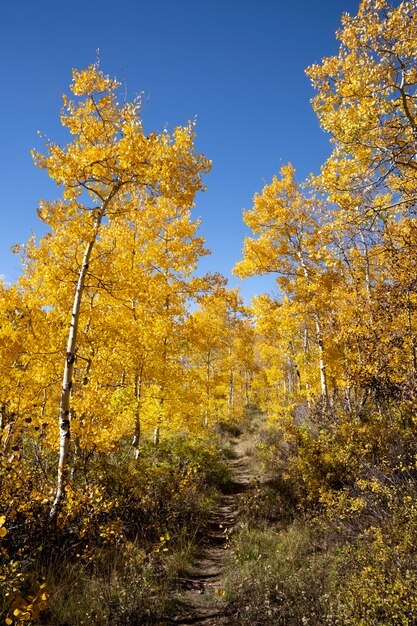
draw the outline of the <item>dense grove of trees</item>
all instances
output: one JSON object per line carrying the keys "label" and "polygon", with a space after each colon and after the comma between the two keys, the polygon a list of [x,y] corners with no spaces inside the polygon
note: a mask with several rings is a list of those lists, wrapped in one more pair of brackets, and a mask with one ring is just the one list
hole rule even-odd
{"label": "dense grove of trees", "polygon": [[260,404],[276,423],[278,438],[269,442],[269,460],[273,473],[285,483],[300,507],[307,511],[319,509],[327,520],[325,525],[333,543],[344,549],[344,576],[333,582],[332,598],[326,609],[333,614],[333,624],[413,624],[417,618],[416,575],[415,559],[417,546],[416,524],[417,288],[416,273],[417,227],[417,140],[417,3],[412,0],[393,7],[385,0],[362,0],[356,17],[343,16],[339,53],[306,70],[317,92],[313,104],[323,129],[328,132],[334,149],[319,175],[298,183],[292,165],[283,166],[279,174],[255,197],[253,209],[246,212],[244,219],[254,235],[245,239],[243,259],[234,270],[242,277],[271,272],[276,275],[280,298],[262,295],[252,302],[261,360]]}
{"label": "dense grove of trees", "polygon": [[[256,405],[268,416],[268,430],[261,448],[266,468],[280,483],[295,509],[318,518],[343,556],[343,594],[337,581],[320,619],[332,612],[334,624],[413,624],[417,618],[417,508],[417,448],[416,425],[417,389],[417,0],[403,1],[394,8],[385,0],[362,0],[356,17],[343,16],[339,53],[306,70],[317,92],[313,104],[323,129],[329,133],[334,150],[318,175],[299,183],[294,166],[287,164],[256,197],[243,219],[254,234],[244,240],[243,258],[233,270],[240,277],[274,273],[279,296],[259,295],[248,309],[220,275],[195,276],[198,259],[208,253],[190,213],[210,162],[194,150],[194,124],[146,136],[141,121],[140,101],[118,104],[118,83],[105,76],[97,65],[73,73],[72,99],[65,98],[61,120],[71,136],[65,148],[48,142],[45,154],[34,154],[35,164],[47,171],[61,189],[58,201],[40,203],[38,214],[47,227],[45,237],[22,246],[23,273],[15,285],[0,284],[0,443],[1,447],[0,548],[4,567],[0,574],[2,609],[7,624],[33,622],[47,609],[49,590],[39,552],[45,549],[45,529],[87,565],[95,556],[90,543],[128,542],[123,496],[108,489],[109,468],[123,456],[131,471],[148,477],[137,510],[157,505],[165,469],[146,465],[146,459],[178,437],[209,450],[215,429],[243,418],[246,408]],[[188,494],[203,461],[177,466],[178,492]]]}
{"label": "dense grove of trees", "polygon": [[[252,354],[253,330],[238,294],[226,289],[223,277],[211,274],[198,279],[193,274],[199,258],[206,253],[191,214],[195,193],[202,188],[201,176],[211,164],[193,149],[194,126],[178,127],[171,133],[145,135],[140,118],[140,102],[117,104],[118,83],[105,76],[96,65],[85,70],[74,72],[72,86],[74,101],[65,98],[61,121],[73,137],[64,148],[48,142],[46,154],[34,154],[35,163],[46,170],[62,189],[60,200],[40,203],[39,216],[47,226],[47,234],[39,241],[31,240],[22,249],[24,272],[15,285],[1,284],[1,384],[2,510],[3,557],[11,563],[2,578],[18,619],[31,619],[35,611],[34,601],[13,601],[22,573],[12,535],[36,516],[35,524],[43,525],[42,516],[49,507],[49,522],[65,533],[71,517],[87,493],[91,502],[102,502],[85,478],[86,466],[102,454],[114,455],[129,442],[131,457],[140,457],[142,443],[152,437],[156,446],[162,437],[182,432],[197,436],[212,428],[214,422],[240,416],[249,400],[249,387],[254,368]],[[51,478],[54,464],[58,479]]]}

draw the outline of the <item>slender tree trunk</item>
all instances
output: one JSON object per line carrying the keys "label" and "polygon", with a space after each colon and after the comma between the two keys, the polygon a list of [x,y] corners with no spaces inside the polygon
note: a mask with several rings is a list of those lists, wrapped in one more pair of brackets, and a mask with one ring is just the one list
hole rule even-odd
{"label": "slender tree trunk", "polygon": [[209,349],[207,354],[206,363],[206,407],[204,419],[203,424],[204,427],[207,427],[209,423],[211,417],[210,412],[211,386],[210,368],[211,366],[211,349]]}
{"label": "slender tree trunk", "polygon": [[[321,327],[320,317],[316,308],[314,308],[313,313],[314,318],[319,355],[319,368],[321,388],[321,392],[324,399],[328,406],[329,400],[328,387],[326,373],[326,368],[324,350],[324,345]],[[299,253],[299,259],[305,278],[308,282],[310,278],[305,262],[301,253]]]}
{"label": "slender tree trunk", "polygon": [[142,385],[143,363],[139,374],[135,374],[134,385],[135,404],[134,423],[134,435],[132,443],[134,450],[135,459],[138,459],[140,455],[140,447],[139,449],[141,433],[140,411],[141,389]]}
{"label": "slender tree trunk", "polygon": [[[360,236],[363,248],[363,252],[365,257],[365,285],[369,303],[370,303],[371,299],[371,278],[370,263],[368,247],[366,241],[365,237],[362,231],[360,231]],[[371,314],[372,317],[372,311]]]}
{"label": "slender tree trunk", "polygon": [[155,447],[158,447],[160,442],[160,426],[158,425],[154,428],[153,435],[153,443]]}
{"label": "slender tree trunk", "polygon": [[319,316],[315,310],[314,315],[316,331],[316,335],[319,352],[319,367],[320,375],[321,391],[322,395],[328,405],[329,399],[328,388],[326,372],[326,366],[324,358],[324,347],[321,328],[320,320]]}
{"label": "slender tree trunk", "polygon": [[95,219],[92,236],[85,249],[77,283],[73,304],[68,337],[61,393],[59,422],[60,428],[60,443],[56,494],[50,512],[50,521],[54,520],[62,504],[65,494],[65,488],[68,478],[70,443],[70,400],[76,354],[78,329],[82,299],[86,276],[88,271],[91,254],[97,239],[101,223],[109,203],[119,189],[120,185],[115,186],[100,209]]}
{"label": "slender tree trunk", "polygon": [[58,468],[57,488],[54,501],[50,513],[50,520],[55,518],[61,505],[67,480],[68,468],[68,461],[70,445],[70,398],[73,379],[73,373],[76,354],[77,337],[82,297],[86,275],[88,270],[90,257],[97,237],[97,227],[93,237],[86,247],[76,289],[73,306],[67,346],[65,363],[62,386],[60,408],[60,444]]}
{"label": "slender tree trunk", "polygon": [[[11,441],[11,437],[17,420],[15,418],[14,421],[9,421],[7,425],[3,426],[3,429],[2,438],[4,438],[3,445],[3,453],[4,455],[8,454],[10,441]],[[12,415],[12,419],[14,417],[13,413]]]}
{"label": "slender tree trunk", "polygon": [[310,348],[308,325],[307,322],[304,327],[303,342],[303,348],[305,357],[306,367],[306,377],[305,386],[307,401],[307,406],[310,408],[311,403],[310,398],[310,385],[307,377],[308,375],[308,369]]}
{"label": "slender tree trunk", "polygon": [[232,417],[234,412],[234,372],[232,368],[229,372],[229,386],[228,403],[228,407],[229,417]]}
{"label": "slender tree trunk", "polygon": [[412,360],[412,373],[415,378],[417,371],[417,353],[415,337],[413,328],[412,319],[411,308],[410,291],[411,290],[407,289],[407,307],[408,327],[410,339],[410,343]]}
{"label": "slender tree trunk", "polygon": [[249,405],[249,374],[247,369],[245,367],[244,374],[244,390],[245,402],[245,406],[248,407]]}
{"label": "slender tree trunk", "polygon": [[293,382],[293,390],[296,387],[298,392],[301,392],[301,374],[296,361],[296,353],[295,351],[293,342],[290,342],[289,347],[291,352],[291,356],[289,358],[289,363],[290,363],[295,374],[296,385]]}
{"label": "slender tree trunk", "polygon": [[348,411],[350,412],[352,411],[352,407],[350,394],[351,390],[349,385],[345,389],[345,404]]}
{"label": "slender tree trunk", "polygon": [[287,358],[287,367],[288,387],[288,391],[290,395],[294,394],[294,379],[293,372],[294,368],[293,363],[291,356],[288,353]]}
{"label": "slender tree trunk", "polygon": [[[161,379],[162,377],[162,384],[160,384],[160,392],[161,394],[159,402],[159,408],[158,413],[157,424],[153,432],[153,443],[156,448],[160,442],[160,427],[162,423],[163,412],[165,397],[165,387],[167,368],[167,356],[168,340],[168,336],[164,336],[163,342],[162,361],[163,365]],[[170,299],[169,294],[165,299],[165,309],[168,314],[170,307]]]}

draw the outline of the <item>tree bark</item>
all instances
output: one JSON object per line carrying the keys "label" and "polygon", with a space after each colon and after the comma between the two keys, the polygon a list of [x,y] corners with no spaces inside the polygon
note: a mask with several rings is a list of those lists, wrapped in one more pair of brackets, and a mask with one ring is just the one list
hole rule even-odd
{"label": "tree bark", "polygon": [[412,319],[410,292],[409,288],[407,288],[407,308],[408,328],[410,339],[410,345],[412,361],[412,373],[415,378],[417,371],[417,353],[415,337],[413,328]]}
{"label": "tree bark", "polygon": [[[322,396],[328,406],[329,400],[328,387],[326,373],[326,367],[324,355],[324,345],[319,314],[316,308],[313,309],[313,314],[316,332],[316,340],[318,345],[319,357],[319,367],[321,390]],[[299,253],[299,259],[306,280],[309,281],[309,273],[301,253]]]}
{"label": "tree bark", "polygon": [[143,364],[139,374],[135,374],[134,385],[135,406],[134,419],[134,435],[132,445],[134,449],[134,453],[135,459],[138,459],[140,455],[140,448],[139,448],[141,432],[140,412],[140,408],[141,390],[142,382]]}
{"label": "tree bark", "polygon": [[60,430],[60,443],[57,478],[57,486],[54,500],[50,512],[50,520],[53,521],[57,516],[63,501],[68,478],[69,464],[70,440],[70,400],[76,354],[78,329],[82,298],[91,255],[98,236],[99,230],[108,205],[120,187],[118,183],[113,189],[98,212],[94,222],[94,228],[91,239],[86,245],[75,292],[68,337],[62,385],[59,420]]}
{"label": "tree bark", "polygon": [[328,404],[329,400],[327,380],[326,371],[326,366],[324,358],[324,347],[321,328],[319,314],[314,310],[314,316],[316,331],[316,337],[318,346],[319,354],[319,365],[320,377],[321,389],[322,395],[325,400],[326,404]]}

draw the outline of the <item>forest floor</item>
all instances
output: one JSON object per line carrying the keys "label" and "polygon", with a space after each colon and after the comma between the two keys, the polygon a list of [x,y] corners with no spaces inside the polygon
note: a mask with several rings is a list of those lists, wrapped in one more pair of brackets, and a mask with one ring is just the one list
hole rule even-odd
{"label": "forest floor", "polygon": [[241,497],[244,492],[254,486],[256,480],[252,454],[255,442],[254,437],[251,433],[246,432],[240,436],[233,438],[231,442],[233,457],[228,460],[232,475],[232,480],[223,491],[217,505],[213,510],[209,519],[208,530],[201,543],[201,547],[195,561],[184,578],[182,591],[179,600],[179,611],[177,616],[164,623],[169,624],[215,626],[231,626],[238,623],[238,616],[229,614],[227,604],[223,597],[224,593],[222,582],[224,564],[231,548],[230,541],[234,531],[239,526]]}

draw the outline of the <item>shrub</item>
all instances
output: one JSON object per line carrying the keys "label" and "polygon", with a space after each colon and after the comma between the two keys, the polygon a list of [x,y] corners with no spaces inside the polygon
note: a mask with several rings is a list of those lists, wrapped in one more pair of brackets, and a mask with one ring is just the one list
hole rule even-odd
{"label": "shrub", "polygon": [[[194,438],[178,435],[161,441],[160,447],[144,442],[139,459],[134,459],[129,444],[121,445],[118,450],[107,454],[93,454],[78,472],[72,484],[67,486],[65,504],[52,527],[47,520],[53,489],[48,487],[39,492],[40,480],[27,481],[27,500],[12,499],[6,516],[0,518],[1,557],[4,562],[3,573],[0,577],[0,617],[13,622],[25,615],[31,624],[34,620],[54,626],[91,624],[95,625],[137,623],[152,623],[169,608],[175,596],[179,577],[191,559],[217,496],[216,487],[231,479],[213,439]],[[12,617],[13,611],[18,609],[20,614]]]}

